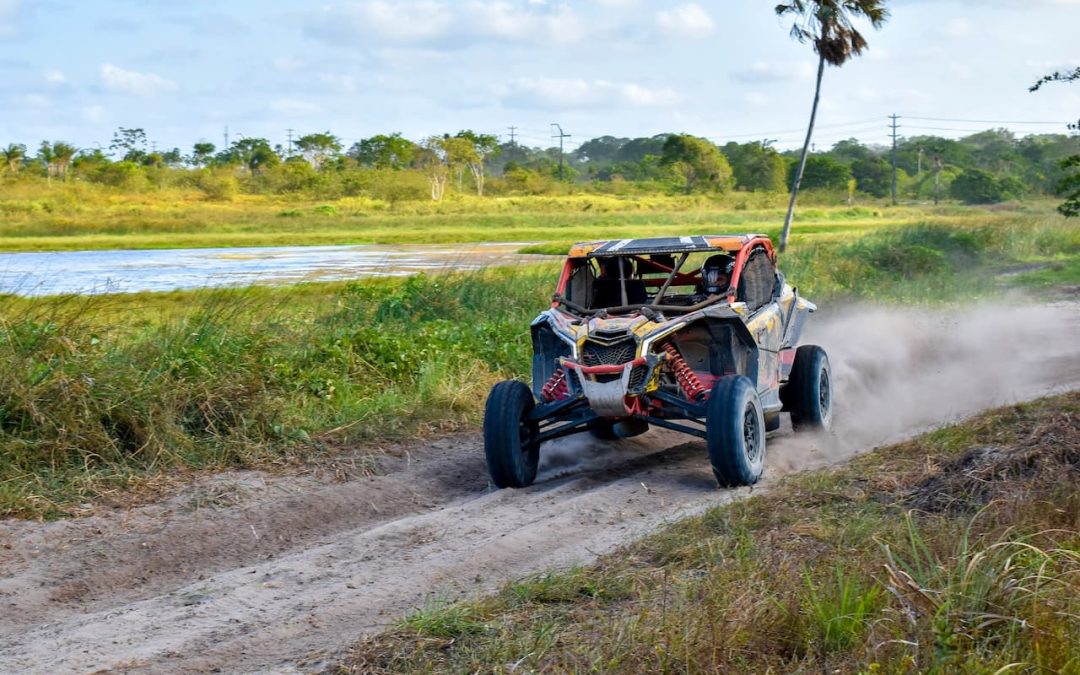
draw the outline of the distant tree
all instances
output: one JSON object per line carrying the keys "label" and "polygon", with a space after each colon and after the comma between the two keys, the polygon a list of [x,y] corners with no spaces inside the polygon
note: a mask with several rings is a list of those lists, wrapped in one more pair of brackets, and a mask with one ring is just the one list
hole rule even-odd
{"label": "distant tree", "polygon": [[85,174],[99,171],[110,163],[108,156],[99,148],[95,148],[90,150],[81,150],[75,157],[72,162],[72,167],[81,174]]}
{"label": "distant tree", "polygon": [[268,140],[261,138],[242,138],[234,143],[229,149],[218,156],[219,161],[224,164],[238,164],[247,168],[253,175],[257,175],[262,169],[272,167],[280,162],[280,157],[275,153]]}
{"label": "distant tree", "polygon": [[[826,155],[813,155],[808,158],[803,169],[802,185],[807,189],[847,189],[848,182],[852,177],[850,168],[842,163]],[[789,178],[794,181],[798,165],[792,165]]]}
{"label": "distant tree", "polygon": [[789,205],[779,245],[781,253],[785,250],[789,236],[796,200],[806,164],[816,118],[825,64],[840,67],[852,58],[862,53],[868,46],[867,41],[855,27],[854,20],[865,19],[876,29],[882,27],[889,16],[883,0],[790,0],[775,6],[777,16],[794,16],[795,20],[790,32],[792,37],[802,43],[810,43],[819,57],[814,100],[806,137],[794,177]]}
{"label": "distant tree", "polygon": [[620,146],[613,159],[614,162],[622,163],[627,162],[638,163],[648,156],[660,157],[663,153],[664,144],[671,134],[665,133],[649,137],[631,139]]}
{"label": "distant tree", "polygon": [[78,150],[75,146],[61,141],[53,142],[52,151],[53,161],[56,167],[57,174],[63,179],[67,177],[68,170]]}
{"label": "distant tree", "polygon": [[200,167],[205,167],[211,162],[216,149],[213,143],[206,142],[198,142],[194,144],[192,154],[189,161],[193,166]]}
{"label": "distant tree", "polygon": [[485,165],[489,158],[497,154],[500,150],[498,140],[494,135],[484,134],[478,134],[470,130],[462,130],[454,138],[468,144],[468,148],[462,147],[456,151],[462,161],[469,170],[473,177],[478,196],[483,196],[485,180]]}
{"label": "distant tree", "polygon": [[432,201],[441,201],[445,193],[450,173],[450,169],[446,147],[446,138],[438,136],[433,136],[426,139],[419,147],[415,155],[415,162],[417,166],[428,178]]}
{"label": "distant tree", "polygon": [[786,161],[766,142],[757,142],[741,144],[730,142],[724,146],[723,151],[730,164],[734,175],[736,187],[743,190],[780,192],[785,189],[787,170]]}
{"label": "distant tree", "polygon": [[950,187],[950,195],[968,204],[989,204],[1002,202],[1018,195],[1019,186],[1015,180],[1010,178],[999,179],[988,172],[973,167],[962,172],[952,183]]}
{"label": "distant tree", "polygon": [[860,160],[865,160],[875,155],[869,148],[862,145],[857,139],[853,139],[842,140],[834,144],[828,155],[844,163],[850,164]]}
{"label": "distant tree", "polygon": [[1010,172],[1019,156],[1015,134],[1007,129],[993,129],[969,135],[961,140],[969,150],[971,157],[971,163],[977,168],[983,169],[992,173],[1003,173]]}
{"label": "distant tree", "polygon": [[143,166],[160,168],[166,165],[166,162],[163,154],[153,150],[152,152],[144,154],[140,163]]}
{"label": "distant tree", "polygon": [[614,162],[619,151],[630,140],[626,138],[621,138],[608,135],[586,141],[575,150],[573,154],[578,161],[591,163],[608,164]]}
{"label": "distant tree", "polygon": [[721,191],[729,187],[733,180],[732,170],[728,161],[716,146],[705,139],[689,135],[670,135],[663,145],[661,164],[673,171],[680,177],[684,191],[688,194],[700,188]]}
{"label": "distant tree", "polygon": [[[1060,168],[1067,173],[1059,181],[1056,187],[1057,193],[1065,197],[1065,201],[1057,209],[1067,217],[1073,217],[1080,216],[1080,152],[1060,161]],[[1053,82],[1072,82],[1080,80],[1080,66],[1070,71],[1059,71],[1043,77],[1030,88],[1032,92],[1037,91],[1045,84]],[[1074,124],[1070,124],[1069,128],[1075,131],[1080,131],[1080,119]]]}
{"label": "distant tree", "polygon": [[179,148],[174,148],[162,153],[162,159],[167,166],[174,168],[180,167],[184,162],[184,158]]}
{"label": "distant tree", "polygon": [[11,143],[3,149],[0,153],[6,169],[13,173],[17,172],[21,167],[26,158],[26,145]]}
{"label": "distant tree", "polygon": [[113,151],[119,153],[123,161],[140,163],[146,154],[147,137],[145,131],[141,128],[129,128],[119,127],[115,133],[109,147]]}
{"label": "distant tree", "polygon": [[875,197],[884,197],[891,191],[891,164],[883,158],[871,155],[857,160],[851,164],[850,171],[856,183],[858,189]]}
{"label": "distant tree", "polygon": [[296,145],[304,157],[317,171],[323,164],[327,159],[335,157],[341,152],[343,146],[339,138],[328,132],[309,134],[301,137],[296,141]]}
{"label": "distant tree", "polygon": [[37,154],[37,159],[45,169],[46,173],[47,181],[51,181],[56,172],[55,156],[53,151],[52,144],[47,141],[42,141]]}
{"label": "distant tree", "polygon": [[352,146],[346,154],[361,165],[381,169],[396,169],[405,167],[411,164],[418,146],[410,140],[403,138],[399,131],[389,135],[377,135],[360,141]]}

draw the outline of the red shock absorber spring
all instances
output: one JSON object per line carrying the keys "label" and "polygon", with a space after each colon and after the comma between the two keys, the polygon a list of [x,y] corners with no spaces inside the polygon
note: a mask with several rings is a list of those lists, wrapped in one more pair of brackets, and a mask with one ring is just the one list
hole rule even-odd
{"label": "red shock absorber spring", "polygon": [[569,395],[569,388],[566,379],[566,373],[562,368],[558,368],[552,376],[543,387],[541,391],[541,397],[548,402],[566,399]]}
{"label": "red shock absorber spring", "polygon": [[667,361],[668,366],[687,397],[693,401],[699,400],[705,396],[707,390],[699,378],[690,367],[674,345],[669,342],[663,347],[668,356]]}

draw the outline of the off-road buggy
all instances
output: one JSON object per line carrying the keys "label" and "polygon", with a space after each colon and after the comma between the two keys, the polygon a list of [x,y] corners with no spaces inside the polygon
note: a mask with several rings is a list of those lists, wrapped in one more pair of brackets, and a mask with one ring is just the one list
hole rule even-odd
{"label": "off-road buggy", "polygon": [[647,431],[651,424],[704,438],[716,480],[724,487],[757,483],[764,468],[766,432],[779,429],[781,412],[788,412],[795,431],[829,428],[832,414],[831,368],[825,351],[812,344],[796,348],[806,317],[817,308],[798,294],[777,269],[772,243],[766,236],[747,234],[607,241],[575,244],[566,260],[550,307],[532,322],[532,388],[517,380],[497,383],[488,397],[484,421],[485,455],[492,480],[497,487],[524,487],[534,483],[542,442],[587,431],[603,439],[627,438]]}

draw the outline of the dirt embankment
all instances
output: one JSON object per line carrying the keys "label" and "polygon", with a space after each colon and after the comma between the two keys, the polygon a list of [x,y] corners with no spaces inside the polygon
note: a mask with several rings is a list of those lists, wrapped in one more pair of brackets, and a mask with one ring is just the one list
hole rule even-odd
{"label": "dirt embankment", "polygon": [[[341,484],[306,478],[273,479],[256,474],[227,474],[208,480],[169,502],[125,512],[105,512],[80,520],[51,523],[5,522],[0,532],[0,672],[123,671],[174,672],[311,669],[364,632],[374,630],[429,599],[474,592],[546,567],[587,561],[667,521],[748,494],[748,490],[716,491],[702,446],[676,434],[653,432],[634,440],[612,445],[578,437],[548,447],[537,486],[522,491],[493,491],[488,487],[478,435],[468,434],[397,450],[381,460],[378,475]],[[837,430],[827,437],[794,436],[785,430],[770,440],[770,466],[763,489],[782,474],[844,460],[857,452],[989,406],[1080,385],[1080,312],[1072,304],[1049,307],[987,305],[952,313],[903,310],[854,310],[818,321],[807,337],[830,350],[838,391]]]}

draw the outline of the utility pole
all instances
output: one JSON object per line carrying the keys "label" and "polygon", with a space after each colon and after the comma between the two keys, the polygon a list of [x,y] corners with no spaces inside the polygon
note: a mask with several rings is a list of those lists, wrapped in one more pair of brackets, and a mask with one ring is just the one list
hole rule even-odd
{"label": "utility pole", "polygon": [[224,128],[224,146],[223,150],[227,151],[229,147],[229,128],[227,124]]}
{"label": "utility pole", "polygon": [[287,131],[287,157],[291,158],[292,156],[293,137],[294,129],[290,128]]}
{"label": "utility pole", "polygon": [[564,180],[564,139],[572,137],[570,135],[564,133],[561,127],[558,123],[552,123],[551,125],[554,129],[558,129],[558,134],[552,133],[552,139],[558,138],[559,142],[559,179],[560,181]]}
{"label": "utility pole", "polygon": [[921,176],[922,166],[922,162],[924,151],[923,147],[918,147],[918,159],[917,172],[917,176]]}
{"label": "utility pole", "polygon": [[508,128],[510,132],[510,146],[514,146],[516,142],[516,129],[519,127],[513,126],[509,126]]}
{"label": "utility pole", "polygon": [[897,202],[898,175],[897,172],[897,148],[898,136],[897,132],[899,128],[898,123],[899,116],[895,114],[890,116],[891,122],[892,152],[892,204],[896,206]]}
{"label": "utility pole", "polygon": [[939,205],[941,194],[941,172],[943,168],[943,162],[940,156],[936,156],[934,160],[935,183],[934,190],[934,204]]}

